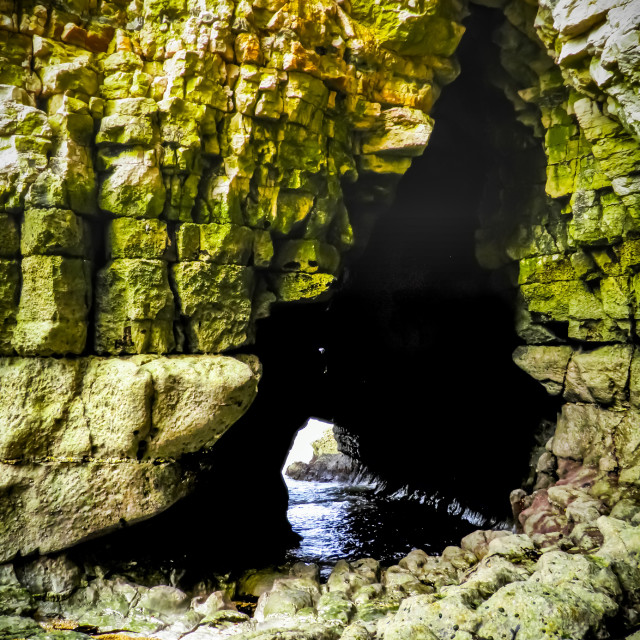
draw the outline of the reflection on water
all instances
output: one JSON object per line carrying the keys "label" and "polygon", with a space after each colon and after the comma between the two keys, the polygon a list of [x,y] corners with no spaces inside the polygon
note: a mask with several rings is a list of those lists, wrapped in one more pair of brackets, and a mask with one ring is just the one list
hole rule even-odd
{"label": "reflection on water", "polygon": [[298,481],[285,477],[289,493],[288,518],[294,530],[303,537],[299,545],[289,551],[289,560],[314,562],[320,565],[324,574],[339,559],[353,560],[364,557],[373,557],[385,563],[394,563],[414,548],[420,548],[429,553],[440,553],[446,545],[458,544],[463,536],[485,524],[472,515],[454,508],[438,508],[439,505],[401,493],[386,497],[376,494],[375,486],[366,484],[355,485]]}

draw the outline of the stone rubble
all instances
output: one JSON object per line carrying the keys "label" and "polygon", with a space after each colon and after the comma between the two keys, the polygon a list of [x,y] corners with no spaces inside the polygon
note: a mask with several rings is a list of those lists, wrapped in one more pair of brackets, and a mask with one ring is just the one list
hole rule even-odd
{"label": "stone rubble", "polygon": [[[624,520],[601,515],[594,524],[601,536],[601,546],[587,555],[549,547],[538,549],[527,535],[479,530],[462,539],[461,547],[447,547],[441,556],[430,556],[416,549],[394,566],[384,567],[372,558],[336,564],[326,582],[321,581],[318,566],[301,563],[268,569],[247,571],[235,581],[222,580],[220,590],[192,595],[172,586],[142,586],[121,575],[108,575],[97,566],[85,575],[67,557],[43,558],[19,566],[3,565],[0,569],[0,633],[22,632],[25,638],[87,639],[95,634],[111,634],[109,638],[151,638],[159,640],[210,640],[234,637],[240,640],[306,639],[453,640],[500,639],[515,636],[526,639],[606,637],[611,620],[620,612],[632,617],[640,592],[640,529]],[[247,605],[247,598],[257,601],[252,617],[236,608]]]}

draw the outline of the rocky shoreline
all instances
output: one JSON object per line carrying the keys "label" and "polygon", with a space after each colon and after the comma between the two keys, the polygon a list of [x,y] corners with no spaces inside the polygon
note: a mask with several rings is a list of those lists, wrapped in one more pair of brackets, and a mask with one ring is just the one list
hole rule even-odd
{"label": "rocky shoreline", "polygon": [[622,626],[633,629],[640,622],[636,609],[640,596],[640,530],[631,524],[631,513],[624,519],[602,516],[593,525],[601,534],[602,544],[589,555],[554,545],[539,549],[527,535],[500,531],[476,531],[462,539],[460,547],[448,546],[439,557],[415,549],[394,566],[382,567],[376,559],[366,558],[352,562],[338,561],[325,583],[316,565],[302,563],[246,572],[236,577],[216,576],[185,591],[173,585],[144,586],[144,572],[139,569],[117,575],[97,566],[80,568],[64,554],[0,567],[0,639],[67,640],[150,638],[161,640],[205,640],[234,637],[240,640],[462,640],[540,640],[544,638],[638,638],[637,634],[623,635]]}
{"label": "rocky shoreline", "polygon": [[350,482],[358,473],[358,467],[354,460],[348,456],[342,453],[334,453],[330,454],[323,454],[313,459],[308,463],[297,461],[288,466],[285,472],[286,476],[294,480],[324,482]]}

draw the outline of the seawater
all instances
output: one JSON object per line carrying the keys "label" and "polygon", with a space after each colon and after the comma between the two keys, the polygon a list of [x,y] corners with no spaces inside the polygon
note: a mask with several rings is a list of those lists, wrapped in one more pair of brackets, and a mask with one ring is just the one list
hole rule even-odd
{"label": "seawater", "polygon": [[373,482],[350,484],[338,482],[323,483],[294,480],[284,476],[289,492],[288,518],[294,531],[303,537],[299,544],[288,551],[288,560],[318,563],[324,576],[339,559],[353,560],[370,556],[388,565],[395,563],[414,548],[420,548],[430,554],[439,554],[447,545],[459,545],[461,538],[477,528],[507,528],[509,523],[491,521],[481,514],[464,509],[454,501],[445,505],[437,498],[403,490],[390,494],[384,492]]}

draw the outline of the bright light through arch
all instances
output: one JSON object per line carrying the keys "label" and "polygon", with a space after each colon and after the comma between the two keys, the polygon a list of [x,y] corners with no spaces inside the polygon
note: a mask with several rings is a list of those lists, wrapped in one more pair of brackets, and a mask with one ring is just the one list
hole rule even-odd
{"label": "bright light through arch", "polygon": [[298,461],[307,463],[310,462],[313,456],[313,449],[311,444],[322,437],[328,431],[333,429],[333,423],[315,418],[311,417],[297,432],[295,436],[290,450],[282,469],[283,474],[290,464]]}

